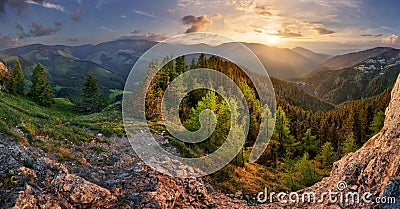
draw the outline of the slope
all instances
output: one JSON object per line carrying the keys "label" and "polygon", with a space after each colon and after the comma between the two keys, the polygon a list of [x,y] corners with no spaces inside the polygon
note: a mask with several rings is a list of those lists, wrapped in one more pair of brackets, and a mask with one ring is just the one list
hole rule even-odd
{"label": "slope", "polygon": [[294,80],[299,87],[310,94],[322,99],[322,100],[336,104],[351,100],[355,100],[367,97],[371,97],[380,94],[386,89],[394,84],[396,77],[400,71],[400,50],[392,49],[388,49],[378,55],[365,60],[352,66],[338,70],[330,70],[315,72],[300,78]]}

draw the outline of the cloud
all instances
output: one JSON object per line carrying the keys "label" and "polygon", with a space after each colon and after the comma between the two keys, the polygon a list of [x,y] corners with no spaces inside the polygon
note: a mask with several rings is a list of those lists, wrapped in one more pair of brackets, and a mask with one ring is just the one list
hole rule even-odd
{"label": "cloud", "polygon": [[[150,33],[140,34],[140,32],[130,36],[123,36],[117,39],[120,40],[127,40],[125,39],[134,40],[142,40],[153,41],[158,42],[163,41],[168,38],[171,37],[167,34],[162,34]],[[136,31],[135,29],[134,33]]]}
{"label": "cloud", "polygon": [[31,5],[35,5],[50,9],[54,9],[58,11],[65,12],[65,8],[60,5],[51,3],[47,1],[43,0],[0,0],[0,17],[4,18],[6,15],[6,8],[7,4],[10,8],[16,9],[18,15],[22,15],[29,7]]}
{"label": "cloud", "polygon": [[12,47],[16,47],[20,45],[19,40],[18,38],[13,38],[6,35],[7,36],[4,36],[0,34],[0,49],[10,48]]}
{"label": "cloud", "polygon": [[384,35],[382,34],[363,34],[360,36],[365,37],[380,37]]}
{"label": "cloud", "polygon": [[132,10],[132,12],[136,13],[136,14],[152,18],[157,19],[158,19],[153,13],[151,14],[145,11],[137,10]]}
{"label": "cloud", "polygon": [[85,14],[84,13],[81,7],[78,7],[76,10],[71,12],[70,15],[71,19],[74,21],[78,21],[80,18],[81,17]]}
{"label": "cloud", "polygon": [[124,19],[127,18],[127,17],[128,16],[124,15],[119,16]]}
{"label": "cloud", "polygon": [[65,12],[65,10],[63,6],[59,5],[44,1],[45,0],[27,0],[26,3],[33,4],[33,5],[37,5],[50,9],[54,9],[61,12]]}
{"label": "cloud", "polygon": [[139,30],[135,30],[130,33],[134,34],[140,34],[142,32]]}
{"label": "cloud", "polygon": [[61,21],[57,19],[57,20],[54,21],[54,25],[57,27],[61,27],[63,25]]}
{"label": "cloud", "polygon": [[200,4],[200,0],[178,0],[177,3],[177,7],[182,9],[185,8],[186,8],[193,5],[198,5]]}
{"label": "cloud", "polygon": [[105,26],[101,26],[100,28],[109,32],[115,32],[115,31]]}
{"label": "cloud", "polygon": [[270,8],[264,5],[260,6],[256,6],[255,9],[256,14],[263,16],[271,16],[273,15]]}
{"label": "cloud", "polygon": [[175,13],[177,11],[174,9],[167,9],[166,12],[170,14]]}
{"label": "cloud", "polygon": [[282,36],[280,37],[289,38],[300,37],[302,36],[301,32],[297,32],[292,29],[293,25],[294,24],[285,23],[287,24],[282,24],[282,29],[277,31],[279,32],[275,34],[272,35]]}
{"label": "cloud", "polygon": [[299,0],[299,2],[304,3],[312,3],[325,7],[331,7],[329,8],[336,7],[343,7],[354,8],[359,8],[361,4],[361,1],[357,0],[337,0],[333,1],[319,0]]}
{"label": "cloud", "polygon": [[191,15],[189,15],[182,18],[182,22],[184,25],[188,25],[191,27],[186,30],[186,33],[198,32],[202,32],[206,31],[207,27],[211,25],[212,25],[212,20],[210,20],[205,16],[207,15],[199,16],[198,17]]}
{"label": "cloud", "polygon": [[62,27],[55,25],[57,26],[53,28],[51,27],[46,27],[41,24],[36,22],[32,22],[31,27],[28,34],[24,34],[24,37],[38,37],[43,36],[52,35],[59,31],[61,28]]}
{"label": "cloud", "polygon": [[20,15],[27,9],[28,9],[29,5],[25,0],[0,0],[0,16],[4,17],[6,16],[6,12],[5,10],[7,5],[17,10],[17,14]]}
{"label": "cloud", "polygon": [[393,45],[398,43],[397,42],[399,38],[399,36],[394,34],[391,35],[386,37],[384,37],[381,39],[381,43],[385,44],[389,44]]}
{"label": "cloud", "polygon": [[315,29],[319,35],[326,35],[335,33],[335,31],[330,30],[322,26],[316,26]]}
{"label": "cloud", "polygon": [[214,15],[211,17],[214,19],[219,19],[223,18],[223,15],[220,13],[218,13]]}

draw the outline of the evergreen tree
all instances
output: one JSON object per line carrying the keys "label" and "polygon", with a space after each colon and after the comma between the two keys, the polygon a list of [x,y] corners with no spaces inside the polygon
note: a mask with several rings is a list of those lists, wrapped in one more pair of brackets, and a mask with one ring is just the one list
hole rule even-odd
{"label": "evergreen tree", "polygon": [[53,97],[54,99],[54,94],[51,88],[50,83],[47,79],[45,70],[42,66],[41,64],[37,64],[34,69],[33,71],[32,78],[32,85],[28,94],[34,101],[40,105],[45,106],[49,106],[53,104],[54,102]]}
{"label": "evergreen tree", "polygon": [[301,184],[305,186],[310,186],[319,181],[320,179],[320,175],[316,170],[313,165],[313,164],[310,159],[309,161],[309,157],[308,153],[306,153],[296,162],[295,166],[296,172]]}
{"label": "evergreen tree", "polygon": [[178,75],[182,74],[187,71],[186,59],[184,55],[183,56],[177,57],[176,60],[176,71]]}
{"label": "evergreen tree", "polygon": [[286,114],[283,109],[279,106],[276,112],[276,116],[275,129],[272,138],[276,140],[277,140],[280,145],[278,152],[280,156],[288,155],[292,155],[293,153],[293,144],[294,146],[293,138],[290,134],[290,126],[289,121],[286,116]]}
{"label": "evergreen tree", "polygon": [[312,135],[311,130],[312,129],[307,129],[306,133],[305,133],[303,138],[302,139],[302,143],[301,145],[302,151],[309,153],[310,153],[310,156],[314,156],[317,154],[318,150],[318,142],[316,141],[316,137]]}
{"label": "evergreen tree", "polygon": [[356,151],[358,148],[357,143],[356,145],[356,140],[353,133],[350,133],[346,138],[344,142],[343,143],[342,148],[343,146],[342,152],[342,156],[344,156],[349,153],[352,152]]}
{"label": "evergreen tree", "polygon": [[102,96],[99,89],[97,80],[92,72],[89,72],[89,73],[86,80],[84,84],[83,93],[83,97],[82,101],[78,102],[77,106],[77,110],[84,113],[91,113],[100,111],[103,108],[107,105],[107,103]]}
{"label": "evergreen tree", "polygon": [[320,162],[322,166],[326,168],[332,166],[333,163],[336,159],[335,154],[336,154],[332,145],[330,142],[326,142],[322,147],[322,149],[320,153],[318,154],[317,158]]}
{"label": "evergreen tree", "polygon": [[384,126],[385,114],[383,111],[380,111],[375,114],[372,122],[371,123],[369,128],[373,135],[379,132],[383,127]]}
{"label": "evergreen tree", "polygon": [[194,56],[191,61],[190,68],[192,70],[197,68],[197,65]]}
{"label": "evergreen tree", "polygon": [[24,75],[19,59],[17,58],[15,63],[14,68],[12,72],[12,80],[11,93],[19,95],[24,95],[25,91],[25,79]]}

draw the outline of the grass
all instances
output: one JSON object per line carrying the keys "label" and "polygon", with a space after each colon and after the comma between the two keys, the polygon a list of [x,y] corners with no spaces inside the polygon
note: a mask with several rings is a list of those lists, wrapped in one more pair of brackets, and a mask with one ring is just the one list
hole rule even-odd
{"label": "grass", "polygon": [[[26,97],[15,96],[4,93],[0,93],[0,133],[4,133],[13,137],[18,141],[22,143],[27,143],[42,148],[45,152],[54,153],[62,160],[76,160],[75,156],[69,152],[67,145],[78,145],[84,142],[97,141],[103,143],[110,143],[110,141],[96,135],[87,130],[88,128],[96,130],[106,135],[111,135],[116,134],[120,136],[124,135],[121,111],[116,107],[107,109],[106,111],[90,115],[84,115],[74,111],[74,105],[68,99],[58,98],[55,99],[55,104],[50,107],[43,107],[38,105]],[[21,130],[24,134],[20,134]]]}
{"label": "grass", "polygon": [[123,94],[123,90],[110,90],[109,99],[108,97],[109,101],[110,101],[112,102],[116,100],[114,99],[118,96]]}

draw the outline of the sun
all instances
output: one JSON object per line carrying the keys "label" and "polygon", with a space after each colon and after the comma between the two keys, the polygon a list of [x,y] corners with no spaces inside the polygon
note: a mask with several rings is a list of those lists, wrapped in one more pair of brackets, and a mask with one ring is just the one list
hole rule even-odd
{"label": "sun", "polygon": [[267,39],[268,43],[275,45],[275,44],[279,43],[279,42],[281,39],[281,37],[272,35],[268,35]]}

